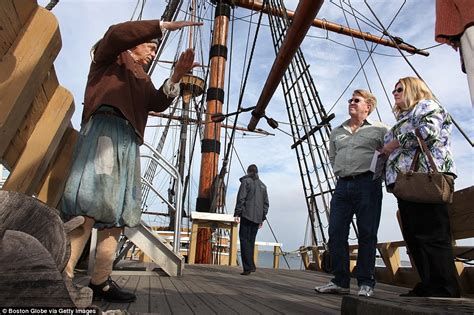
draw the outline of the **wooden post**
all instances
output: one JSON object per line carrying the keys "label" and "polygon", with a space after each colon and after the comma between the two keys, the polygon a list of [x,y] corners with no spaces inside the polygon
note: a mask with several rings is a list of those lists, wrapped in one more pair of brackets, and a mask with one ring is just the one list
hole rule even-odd
{"label": "wooden post", "polygon": [[299,250],[303,264],[305,268],[305,270],[309,270],[310,266],[310,262],[308,253],[308,249],[304,246],[300,246]]}
{"label": "wooden post", "polygon": [[378,246],[380,250],[381,256],[386,267],[387,272],[389,278],[392,283],[395,283],[397,274],[400,267],[400,258],[398,246],[394,246],[391,242],[387,243],[383,243]]}
{"label": "wooden post", "polygon": [[279,264],[280,260],[281,250],[280,246],[276,245],[275,247],[274,245],[274,251],[273,268],[275,269],[279,269]]}
{"label": "wooden post", "polygon": [[322,262],[320,257],[320,253],[319,249],[317,245],[313,245],[312,251],[313,261],[314,262],[316,266],[316,270],[321,271],[322,271]]}
{"label": "wooden post", "polygon": [[256,266],[258,265],[258,254],[259,254],[258,252],[259,248],[258,250],[258,245],[255,245],[254,248],[254,252],[253,259]]}
{"label": "wooden post", "polygon": [[[197,202],[196,203],[196,211],[203,212],[210,212],[211,208],[211,189],[213,181],[217,174],[220,149],[220,140],[221,124],[212,122],[211,117],[213,114],[222,113],[222,106],[224,99],[224,92],[225,70],[227,54],[227,47],[226,47],[231,6],[223,1],[218,1],[216,6],[212,44],[210,52],[210,72],[209,87],[207,91],[207,107],[204,132],[201,148],[202,155],[200,171],[200,178]],[[210,228],[200,229],[198,234],[196,258],[196,263],[211,263],[211,243],[210,245],[211,232]]]}
{"label": "wooden post", "polygon": [[188,264],[194,264],[195,262],[195,258],[197,245],[198,227],[198,223],[193,221],[190,238],[190,244],[188,258]]}
{"label": "wooden post", "polygon": [[231,232],[231,242],[230,246],[229,265],[232,266],[236,266],[237,264],[237,249],[238,229],[238,225],[236,222],[232,223]]}

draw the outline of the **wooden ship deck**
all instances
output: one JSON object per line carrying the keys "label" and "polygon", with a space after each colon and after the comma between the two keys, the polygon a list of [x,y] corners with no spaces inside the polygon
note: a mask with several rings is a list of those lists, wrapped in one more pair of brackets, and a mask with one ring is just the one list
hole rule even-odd
{"label": "wooden ship deck", "polygon": [[[241,269],[236,267],[209,265],[186,265],[182,277],[168,277],[154,271],[114,271],[113,278],[121,286],[137,295],[137,302],[124,304],[96,301],[92,303],[104,311],[118,310],[135,314],[148,313],[171,314],[354,314],[421,314],[474,314],[474,300],[469,298],[457,299],[425,298],[400,298],[399,294],[408,291],[405,288],[378,283],[376,287],[375,295],[369,299],[356,296],[358,289],[353,279],[350,295],[328,295],[316,294],[313,286],[325,284],[331,279],[331,275],[312,271],[261,268],[249,276],[240,276]],[[87,277],[79,277],[81,284],[87,284]]]}
{"label": "wooden ship deck", "polygon": [[[135,293],[138,298],[136,302],[125,304],[94,302],[95,306],[104,311],[113,310],[132,313],[187,314],[327,314],[331,313],[358,314],[474,314],[473,292],[473,268],[465,266],[460,260],[456,264],[460,281],[466,294],[463,299],[399,298],[408,288],[378,283],[375,295],[370,298],[356,297],[357,289],[354,280],[350,296],[320,295],[314,292],[314,286],[327,283],[331,276],[317,271],[305,270],[260,269],[248,277],[241,276],[239,267],[210,265],[184,265],[184,258],[171,249],[170,244],[151,237],[152,232],[125,231],[126,236],[145,253],[163,260],[161,265],[167,274],[182,275],[173,278],[156,271],[114,271],[113,278],[121,286]],[[4,194],[3,198],[17,204],[19,213],[26,216],[40,218],[38,210],[45,207],[38,200],[55,209],[61,196],[78,133],[73,127],[70,120],[74,111],[74,100],[71,93],[58,83],[53,64],[62,44],[57,21],[53,14],[38,6],[37,0],[2,0],[0,14],[2,25],[0,36],[1,73],[4,75],[0,87],[0,161],[11,172],[3,187],[6,191],[19,192],[22,196]],[[74,305],[60,275],[70,253],[42,238],[37,246],[48,259],[52,277],[46,277],[42,286],[27,277],[29,272],[37,277],[38,266],[44,269],[44,262],[31,259],[32,252],[24,253],[23,261],[30,269],[13,274],[14,266],[7,255],[2,256],[5,270],[0,270],[0,283],[9,283],[10,287],[1,285],[0,308],[10,293],[18,300],[22,300],[20,293],[59,307]],[[399,247],[404,247],[403,241],[378,244],[386,268],[377,274],[379,280],[409,287],[417,280],[415,271],[400,265]],[[451,212],[454,240],[474,238],[472,197],[474,187],[458,192],[457,206]],[[28,235],[9,233],[10,240],[35,237],[49,229],[37,229],[38,226],[52,226],[25,219],[17,224],[0,226],[0,237],[8,228]],[[321,270],[321,263],[319,248],[309,248],[301,252],[306,268]],[[472,259],[472,247],[458,247],[454,250],[465,255],[466,259]],[[65,249],[68,241],[62,226],[58,235]],[[76,278],[79,284],[86,285],[88,281],[86,274]],[[31,207],[26,209],[22,198],[33,195],[37,198],[27,200]],[[12,210],[6,202],[0,213],[10,214]],[[313,263],[308,258],[308,251],[313,251]],[[351,247],[351,258],[355,257],[356,247]],[[25,285],[24,291],[17,289],[20,282]],[[12,254],[21,252],[11,245]],[[46,283],[55,290],[46,291]]]}

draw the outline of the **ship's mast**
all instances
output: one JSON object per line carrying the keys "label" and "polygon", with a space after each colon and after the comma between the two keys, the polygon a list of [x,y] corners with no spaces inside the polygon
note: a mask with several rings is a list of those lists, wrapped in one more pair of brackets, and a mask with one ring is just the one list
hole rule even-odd
{"label": "ship's mast", "polygon": [[[194,76],[192,71],[183,77],[180,85],[181,89],[182,103],[182,111],[180,119],[181,124],[180,133],[180,141],[177,167],[179,172],[182,183],[184,186],[187,146],[187,140],[189,119],[189,114],[190,104],[193,97],[197,97],[203,93],[204,82],[201,78]],[[195,22],[196,18],[196,0],[192,0],[191,7],[190,21]],[[193,41],[194,27],[189,27],[188,48],[194,48]],[[174,213],[169,213],[170,222],[169,226],[171,230],[174,226]],[[183,194],[182,204],[184,205],[184,201],[185,195]],[[169,212],[173,210],[170,209]]]}
{"label": "ship's mast", "polygon": [[[214,179],[218,173],[218,166],[221,142],[220,144],[221,122],[212,122],[211,115],[222,113],[222,107],[224,99],[224,92],[225,72],[227,53],[227,42],[229,23],[231,8],[227,2],[222,0],[215,0],[214,3],[216,4],[212,44],[210,52],[210,76],[207,94],[207,106],[204,131],[201,147],[202,156],[201,160],[198,196],[196,204],[196,210],[200,212],[211,212],[211,189]],[[203,228],[198,231],[196,258],[196,263],[205,263],[207,264],[211,262],[211,243],[210,245],[211,231],[209,228]]]}

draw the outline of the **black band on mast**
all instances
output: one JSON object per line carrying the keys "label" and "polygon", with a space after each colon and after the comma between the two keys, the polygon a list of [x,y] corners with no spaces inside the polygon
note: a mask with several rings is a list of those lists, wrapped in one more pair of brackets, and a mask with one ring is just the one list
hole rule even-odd
{"label": "black band on mast", "polygon": [[219,88],[210,87],[207,91],[206,101],[218,100],[219,101],[223,104],[224,100],[225,93],[223,89]]}
{"label": "black band on mast", "polygon": [[230,7],[228,4],[224,3],[218,3],[216,7],[215,14],[215,18],[216,18],[220,16],[225,16],[228,18],[230,17],[231,11]]}
{"label": "black band on mast", "polygon": [[221,145],[220,141],[213,139],[203,139],[201,143],[201,153],[215,153],[220,154]]}
{"label": "black band on mast", "polygon": [[211,199],[209,198],[204,198],[198,197],[196,201],[196,211],[199,212],[209,212],[211,207]]}
{"label": "black band on mast", "polygon": [[217,57],[224,57],[227,61],[227,58],[228,50],[226,46],[217,44],[215,45],[213,45],[210,50],[210,58]]}

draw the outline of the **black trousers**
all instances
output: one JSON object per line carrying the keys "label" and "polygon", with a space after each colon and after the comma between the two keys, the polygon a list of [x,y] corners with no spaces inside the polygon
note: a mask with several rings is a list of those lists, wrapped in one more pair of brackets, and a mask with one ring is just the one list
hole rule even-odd
{"label": "black trousers", "polygon": [[439,295],[446,295],[454,297],[459,296],[459,287],[456,278],[456,272],[453,255],[450,224],[447,206],[446,204],[434,204],[416,203],[398,199],[398,204],[400,212],[402,224],[402,232],[409,251],[416,266],[421,282],[414,289],[419,294],[430,295],[434,296]]}
{"label": "black trousers", "polygon": [[256,236],[259,228],[259,224],[248,220],[242,217],[240,222],[240,226],[239,235],[241,247],[241,254],[243,269],[245,271],[251,271],[256,269],[254,258],[254,252]]}

